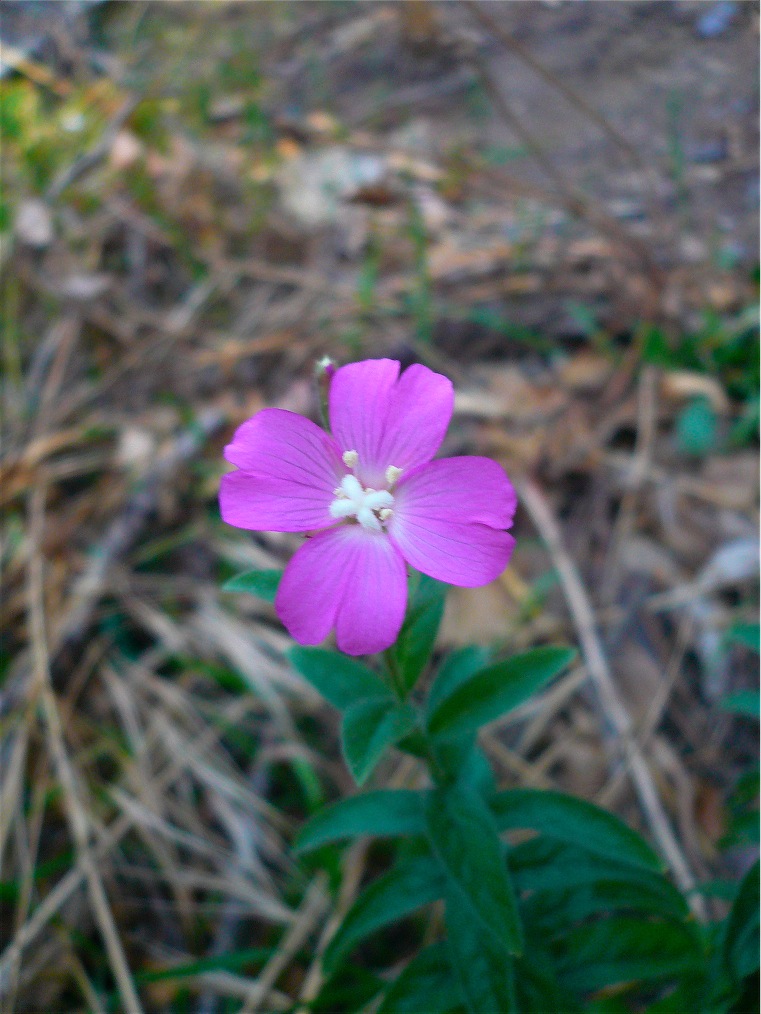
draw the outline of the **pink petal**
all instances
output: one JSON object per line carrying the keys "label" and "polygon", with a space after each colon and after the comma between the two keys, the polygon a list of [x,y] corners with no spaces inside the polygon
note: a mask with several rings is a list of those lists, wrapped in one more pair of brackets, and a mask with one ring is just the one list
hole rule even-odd
{"label": "pink petal", "polygon": [[337,616],[336,635],[339,649],[350,655],[370,654],[386,650],[396,639],[403,623],[407,598],[407,576],[403,558],[385,534],[370,532],[358,526],[348,526],[340,530],[346,549],[347,570],[349,565],[349,558],[353,558],[353,571],[346,585]]}
{"label": "pink petal", "polygon": [[303,531],[326,527],[336,523],[329,513],[334,491],[346,471],[335,442],[311,421],[294,413],[278,409],[264,409],[238,428],[231,443],[225,448],[225,458],[243,470],[223,476],[220,493],[220,505],[223,518],[227,523],[247,529],[273,531]]}
{"label": "pink petal", "polygon": [[462,523],[476,522],[500,529],[511,527],[517,504],[517,497],[514,489],[502,467],[492,459],[478,456],[464,456],[436,460],[426,464],[409,473],[402,475],[394,492],[396,512],[409,513],[427,518],[448,519]]}
{"label": "pink petal", "polygon": [[379,486],[383,484],[385,470],[389,463],[382,460],[380,451],[390,404],[400,365],[397,361],[382,359],[351,363],[338,369],[331,383],[329,401],[330,422],[333,435],[342,451],[355,450],[359,456],[359,466],[356,471],[366,485]]}
{"label": "pink petal", "polygon": [[404,522],[394,524],[389,534],[391,539],[411,566],[425,574],[443,582],[462,587],[476,587],[493,581],[502,573],[510,559],[515,542],[514,538],[508,533],[480,524],[461,524],[439,520],[422,522],[418,519],[405,518]]}
{"label": "pink petal", "polygon": [[332,431],[342,451],[357,450],[359,457],[358,474],[367,486],[382,486],[385,482],[385,472],[390,464],[406,470],[430,460],[440,446],[451,418],[453,406],[453,387],[448,379],[421,365],[410,366],[399,378],[399,362],[384,359],[348,364],[337,371],[330,389],[330,414]]}
{"label": "pink petal", "polygon": [[311,539],[296,553],[286,569],[275,602],[277,613],[295,640],[303,644],[318,644],[325,638],[332,627],[336,626],[338,647],[347,654],[358,655],[382,651],[393,643],[400,631],[406,605],[406,573],[403,560],[386,535],[369,532],[357,525],[346,525],[320,534]]}
{"label": "pink petal", "polygon": [[516,494],[503,470],[491,459],[466,457],[439,460],[427,464],[401,479],[395,492],[394,512],[389,524],[389,535],[409,564],[427,575],[454,585],[469,587],[485,584],[499,576],[509,561],[516,540],[503,530],[511,524],[516,505]]}
{"label": "pink petal", "polygon": [[330,515],[329,508],[332,498],[331,494],[285,479],[258,476],[245,471],[233,471],[222,476],[219,497],[221,515],[225,522],[236,527],[257,531],[300,532],[327,528],[336,524],[336,519]]}
{"label": "pink petal", "polygon": [[405,370],[392,391],[380,452],[380,458],[386,466],[391,465],[407,470],[430,460],[438,450],[444,438],[452,416],[454,400],[453,385],[449,379],[419,364],[414,364]]}
{"label": "pink petal", "polygon": [[294,555],[286,567],[275,598],[276,612],[294,639],[302,645],[314,645],[322,642],[334,626],[338,609],[348,577],[345,561],[338,549],[342,544],[337,529],[321,533],[308,540]]}
{"label": "pink petal", "polygon": [[242,424],[235,432],[232,442],[225,447],[224,456],[231,463],[248,472],[286,479],[315,487],[329,488],[330,493],[346,472],[334,441],[316,424],[303,416],[282,409],[266,408]]}

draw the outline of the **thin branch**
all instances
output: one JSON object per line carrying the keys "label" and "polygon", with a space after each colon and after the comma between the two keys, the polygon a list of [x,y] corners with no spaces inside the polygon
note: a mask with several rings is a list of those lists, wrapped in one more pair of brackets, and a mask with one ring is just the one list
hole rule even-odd
{"label": "thin branch", "polygon": [[[680,888],[685,892],[694,892],[695,878],[671,826],[635,732],[633,722],[617,689],[601,644],[591,603],[576,566],[564,546],[560,528],[543,494],[530,480],[519,483],[519,495],[548,549],[558,573],[578,635],[590,677],[595,687],[603,714],[620,742],[622,752],[643,812],[654,837]],[[696,915],[704,920],[706,913],[702,898],[693,893],[690,902]]]}

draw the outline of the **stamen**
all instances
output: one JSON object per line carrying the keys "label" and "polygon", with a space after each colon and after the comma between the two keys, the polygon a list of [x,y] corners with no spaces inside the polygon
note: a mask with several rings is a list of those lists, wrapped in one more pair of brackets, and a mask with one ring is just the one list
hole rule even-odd
{"label": "stamen", "polygon": [[386,470],[385,475],[386,481],[389,487],[393,487],[402,473],[403,469],[396,466],[390,465]]}
{"label": "stamen", "polygon": [[347,468],[353,469],[359,464],[359,456],[357,450],[348,450],[343,453],[342,458],[343,463],[345,464]]}
{"label": "stamen", "polygon": [[390,519],[393,515],[393,510],[389,508],[384,508],[379,511],[378,515],[381,521],[386,521]]}
{"label": "stamen", "polygon": [[343,477],[340,487],[334,491],[334,498],[329,507],[330,516],[338,520],[356,520],[363,528],[378,532],[383,532],[382,522],[391,515],[390,509],[394,503],[394,496],[387,490],[364,489],[355,475],[348,474]]}

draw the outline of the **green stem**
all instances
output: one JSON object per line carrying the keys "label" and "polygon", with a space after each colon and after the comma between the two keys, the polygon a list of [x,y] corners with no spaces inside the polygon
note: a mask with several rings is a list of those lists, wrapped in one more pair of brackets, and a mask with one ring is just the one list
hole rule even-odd
{"label": "green stem", "polygon": [[389,675],[392,689],[399,701],[403,703],[406,699],[407,695],[402,674],[399,668],[393,649],[387,649],[384,653],[384,658]]}

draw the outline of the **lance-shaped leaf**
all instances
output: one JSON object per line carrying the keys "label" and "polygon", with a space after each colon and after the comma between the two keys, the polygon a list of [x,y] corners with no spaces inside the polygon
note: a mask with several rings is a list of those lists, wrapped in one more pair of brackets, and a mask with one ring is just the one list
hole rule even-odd
{"label": "lance-shaped leaf", "polygon": [[439,702],[429,715],[428,726],[430,733],[441,738],[447,738],[474,731],[483,725],[493,721],[521,704],[543,687],[570,663],[576,652],[570,649],[551,647],[541,647],[480,670],[454,689],[452,693]]}
{"label": "lance-shaped leaf", "polygon": [[367,835],[392,837],[424,835],[425,831],[423,808],[425,793],[411,790],[380,790],[349,797],[334,804],[315,815],[302,829],[295,842],[295,851],[303,853],[337,841]]}
{"label": "lance-shaped leaf", "polygon": [[685,899],[673,884],[661,873],[606,857],[582,847],[540,836],[511,848],[508,856],[509,864],[514,884],[519,893],[530,892],[542,907],[542,897],[554,898],[564,894],[569,899],[576,895],[583,898],[588,889],[594,891],[604,884],[615,884],[620,889],[652,899],[652,905],[657,905],[660,913],[682,918],[688,917],[689,910]]}
{"label": "lance-shaped leaf", "polygon": [[450,1014],[459,1004],[458,984],[451,968],[445,943],[440,941],[424,949],[412,959],[389,989],[377,1014],[419,1014],[424,1011],[428,1014]]}
{"label": "lance-shaped leaf", "polygon": [[484,668],[488,660],[488,652],[485,648],[477,646],[467,646],[451,653],[441,665],[429,690],[426,707],[428,716],[432,715],[441,703],[463,684],[473,677],[475,673]]}
{"label": "lance-shaped leaf", "polygon": [[274,602],[283,571],[278,569],[265,569],[245,572],[230,579],[222,585],[222,591],[248,593],[271,603]]}
{"label": "lance-shaped leaf", "polygon": [[443,896],[445,888],[445,877],[430,856],[417,856],[400,863],[374,882],[362,892],[348,911],[323,956],[323,964],[327,974],[332,974],[341,960],[363,939],[378,930],[405,917],[420,908],[437,900]]}
{"label": "lance-shaped leaf", "polygon": [[564,934],[556,949],[558,977],[562,985],[572,993],[585,993],[620,984],[634,982],[654,982],[689,975],[699,975],[706,961],[697,932],[685,922],[644,920],[639,916],[615,916],[571,928]]}
{"label": "lance-shaped leaf", "polygon": [[410,733],[417,725],[417,713],[409,703],[399,703],[392,697],[374,697],[355,702],[345,712],[342,729],[342,743],[345,759],[356,781],[360,786],[367,779],[387,748],[394,745]]}
{"label": "lance-shaped leaf", "polygon": [[514,1014],[517,1010],[513,976],[514,972],[513,959],[500,940],[477,919],[473,919],[473,913],[462,891],[451,881],[446,896],[446,919],[447,935],[446,942],[451,967],[459,985],[461,997],[468,1014],[483,1014],[487,1012],[499,1012],[503,1014]]}
{"label": "lance-shaped leaf", "polygon": [[485,804],[476,793],[453,786],[429,793],[425,806],[427,833],[433,851],[447,875],[449,896],[460,899],[471,919],[480,925],[485,933],[491,936],[506,953],[519,954],[522,948],[522,931],[516,902],[494,821]]}
{"label": "lance-shaped leaf", "polygon": [[447,586],[425,575],[419,575],[419,582],[411,600],[407,615],[395,645],[392,649],[406,689],[411,689],[416,683],[431,655],[443,614]]}
{"label": "lance-shaped leaf", "polygon": [[613,814],[593,804],[559,792],[530,789],[515,789],[500,792],[489,801],[499,831],[521,828],[533,829],[557,840],[580,846],[589,851],[622,863],[627,863],[653,870],[664,870],[664,864],[643,839]]}
{"label": "lance-shaped leaf", "polygon": [[344,655],[324,649],[307,647],[293,647],[289,653],[289,657],[296,670],[324,697],[339,710],[344,710],[357,701],[369,697],[390,696],[390,692],[380,676],[361,663]]}

